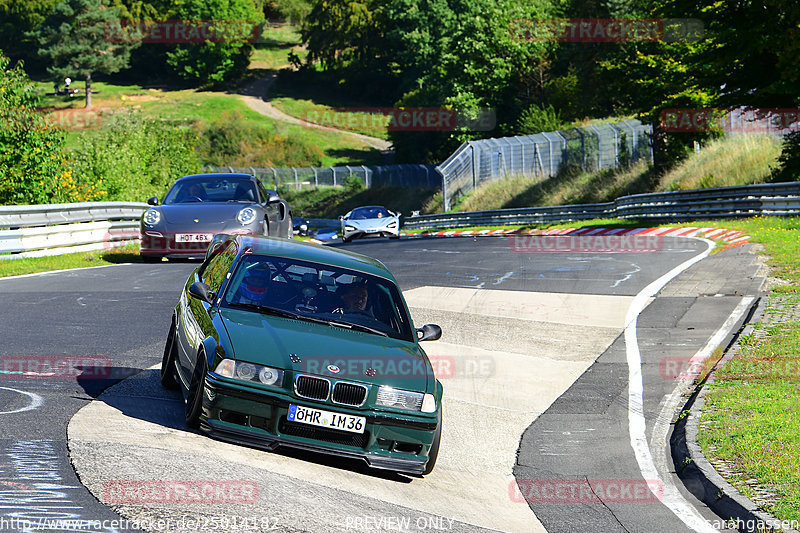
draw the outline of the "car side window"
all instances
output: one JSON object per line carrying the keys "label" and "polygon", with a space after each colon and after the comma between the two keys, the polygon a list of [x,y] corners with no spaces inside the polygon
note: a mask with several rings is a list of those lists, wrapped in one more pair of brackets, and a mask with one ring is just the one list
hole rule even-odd
{"label": "car side window", "polygon": [[208,265],[202,272],[202,281],[208,285],[213,292],[218,293],[235,258],[237,248],[235,242],[230,242],[225,248],[211,259]]}
{"label": "car side window", "polygon": [[266,202],[269,196],[268,191],[265,187],[261,182],[262,181],[257,181],[258,187],[259,192],[261,196],[261,203],[262,203]]}

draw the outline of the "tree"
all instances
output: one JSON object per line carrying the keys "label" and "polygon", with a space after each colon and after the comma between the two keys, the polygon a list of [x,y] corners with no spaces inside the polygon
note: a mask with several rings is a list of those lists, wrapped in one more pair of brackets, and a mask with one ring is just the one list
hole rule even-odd
{"label": "tree", "polygon": [[[243,35],[233,32],[230,38],[217,39],[217,42],[207,41],[200,43],[180,43],[167,53],[167,63],[180,78],[199,83],[219,83],[243,73],[249,64],[253,46]],[[178,20],[189,21],[219,22],[219,35],[226,36],[226,26],[255,27],[263,22],[263,12],[257,10],[253,0],[184,0],[179,5],[174,15]]]}
{"label": "tree", "polygon": [[76,74],[84,77],[85,81],[86,107],[91,107],[91,79],[92,73],[112,74],[128,67],[131,51],[138,43],[127,40],[109,38],[109,32],[120,23],[120,8],[106,6],[103,0],[64,0],[55,6],[52,13],[33,34],[40,45],[39,55],[49,60],[48,72],[59,80]]}
{"label": "tree", "polygon": [[26,34],[32,31],[41,24],[57,2],[57,0],[0,0],[0,47],[4,48],[4,53],[13,60],[25,59],[27,64],[30,65],[29,60],[36,58],[36,46],[32,46],[31,40]]}

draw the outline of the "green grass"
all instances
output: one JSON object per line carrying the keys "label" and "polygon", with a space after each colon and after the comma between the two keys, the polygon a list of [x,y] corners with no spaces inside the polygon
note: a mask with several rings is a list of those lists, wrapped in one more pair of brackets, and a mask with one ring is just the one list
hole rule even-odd
{"label": "green grass", "polygon": [[388,116],[347,110],[349,109],[391,107],[393,103],[386,101],[380,101],[365,96],[365,91],[355,90],[342,84],[341,80],[333,79],[327,74],[310,69],[300,72],[283,70],[270,90],[271,103],[276,107],[286,113],[297,118],[322,125],[388,140]]}
{"label": "green grass", "polygon": [[674,169],[664,175],[659,182],[658,189],[663,191],[684,190],[762,183],[768,181],[771,171],[776,167],[781,149],[781,141],[768,135],[742,135],[724,137],[711,142]]}
{"label": "green grass", "polygon": [[141,262],[138,243],[126,246],[105,250],[35,258],[6,259],[0,261],[0,277],[19,275],[67,269],[91,267],[133,262]]}
{"label": "green grass", "polygon": [[[706,397],[699,440],[705,454],[709,459],[723,462],[738,475],[729,480],[747,496],[752,497],[753,491],[747,480],[755,480],[775,496],[765,509],[781,520],[800,520],[800,411],[797,400],[800,395],[800,320],[770,327],[763,340],[751,340],[742,346],[742,352],[718,371]],[[794,305],[800,304],[800,298],[795,297]]]}
{"label": "green grass", "polygon": [[210,162],[215,164],[245,167],[252,166],[327,166],[345,164],[380,164],[382,157],[378,151],[351,137],[337,132],[308,128],[284,123],[262,115],[250,109],[239,96],[222,92],[191,89],[170,90],[103,84],[108,90],[94,97],[94,107],[90,110],[83,109],[83,100],[65,101],[50,118],[67,130],[67,148],[75,147],[80,140],[81,132],[98,128],[116,112],[137,110],[146,116],[161,119],[180,120],[195,124],[199,129],[225,116],[235,117],[245,124],[268,131],[283,148],[270,154],[270,160],[253,161],[246,154],[242,157]]}
{"label": "green grass", "polygon": [[528,176],[516,176],[484,183],[474,190],[457,199],[453,206],[453,211],[471,211],[523,207],[605,202],[613,200],[620,196],[651,191],[654,179],[651,168],[642,162],[626,169],[608,170],[593,173],[572,169],[560,173],[556,176],[544,179]]}
{"label": "green grass", "polygon": [[352,132],[387,140],[388,136],[387,126],[390,118],[386,115],[349,111],[343,106],[334,107],[317,103],[311,100],[295,98],[286,96],[281,96],[270,99],[273,105],[288,115],[323,126]]}
{"label": "green grass", "polygon": [[609,202],[621,196],[651,192],[681,190],[763,183],[768,181],[772,169],[776,166],[781,147],[780,142],[772,137],[747,135],[743,136],[731,136],[713,141],[662,176],[657,176],[652,169],[642,162],[625,169],[611,169],[598,172],[586,172],[576,169],[566,169],[554,177],[542,179],[530,176],[513,176],[485,183],[455,200],[450,210],[457,211],[473,211],[506,208]]}
{"label": "green grass", "polygon": [[301,46],[301,39],[299,27],[287,24],[268,27],[262,35],[261,40],[256,46],[251,59],[250,69],[267,69],[272,70],[280,68],[289,63],[288,54],[293,51],[300,59],[304,59],[307,52]]}

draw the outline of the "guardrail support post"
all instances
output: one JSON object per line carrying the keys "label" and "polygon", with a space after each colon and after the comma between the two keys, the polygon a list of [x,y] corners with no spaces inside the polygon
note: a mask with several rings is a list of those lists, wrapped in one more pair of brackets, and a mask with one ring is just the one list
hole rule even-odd
{"label": "guardrail support post", "polygon": [[314,175],[314,180],[315,188],[318,188],[318,175],[316,167],[311,167],[313,171]]}

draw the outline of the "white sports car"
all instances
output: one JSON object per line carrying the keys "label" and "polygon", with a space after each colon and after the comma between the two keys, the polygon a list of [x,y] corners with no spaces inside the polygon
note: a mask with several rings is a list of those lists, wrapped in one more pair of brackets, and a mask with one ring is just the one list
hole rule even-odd
{"label": "white sports car", "polygon": [[393,239],[399,239],[400,220],[400,214],[388,210],[381,206],[367,206],[354,209],[342,217],[340,217],[343,242],[348,242],[355,238],[374,236],[384,236]]}

